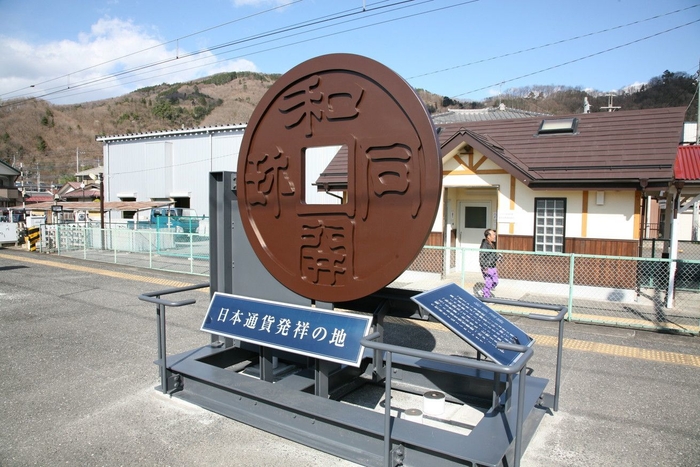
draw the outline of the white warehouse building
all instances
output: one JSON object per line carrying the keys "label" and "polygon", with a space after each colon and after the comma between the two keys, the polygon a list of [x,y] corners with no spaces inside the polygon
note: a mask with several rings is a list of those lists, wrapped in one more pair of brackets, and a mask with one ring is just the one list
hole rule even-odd
{"label": "white warehouse building", "polygon": [[235,171],[244,130],[245,124],[223,126],[112,136],[97,137],[96,141],[103,143],[105,201],[172,201],[174,206],[193,209],[200,216],[209,214],[208,197],[209,172]]}

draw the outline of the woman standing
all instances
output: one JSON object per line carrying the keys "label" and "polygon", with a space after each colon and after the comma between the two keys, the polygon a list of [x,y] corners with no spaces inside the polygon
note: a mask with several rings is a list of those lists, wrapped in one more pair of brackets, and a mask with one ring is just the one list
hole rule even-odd
{"label": "woman standing", "polygon": [[482,297],[487,298],[492,297],[492,291],[498,284],[499,280],[496,265],[498,259],[498,255],[495,251],[496,247],[496,232],[492,229],[486,229],[484,233],[484,238],[481,243],[479,259],[481,271],[484,279],[484,287],[482,291]]}

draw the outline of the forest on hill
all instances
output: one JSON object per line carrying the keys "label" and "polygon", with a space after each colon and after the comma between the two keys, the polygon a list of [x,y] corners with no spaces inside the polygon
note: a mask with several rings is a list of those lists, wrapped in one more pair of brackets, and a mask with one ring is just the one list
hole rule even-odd
{"label": "forest on hill", "polygon": [[[96,136],[131,134],[166,130],[246,123],[263,95],[280,75],[245,72],[228,72],[184,83],[164,84],[142,88],[120,97],[71,105],[54,105],[44,100],[14,100],[0,101],[0,160],[20,170],[27,184],[60,185],[73,179],[76,172],[101,164],[102,144],[95,141]],[[481,101],[456,100],[421,89],[415,90],[431,114],[451,108],[474,108],[495,107],[502,103],[511,108],[556,115],[583,113],[584,97],[588,100],[591,112],[606,111],[610,103],[609,93],[573,87],[549,85],[509,89],[501,95]],[[686,73],[665,71],[642,86],[614,92],[613,105],[623,110],[687,106],[686,121],[697,121],[697,78]]]}

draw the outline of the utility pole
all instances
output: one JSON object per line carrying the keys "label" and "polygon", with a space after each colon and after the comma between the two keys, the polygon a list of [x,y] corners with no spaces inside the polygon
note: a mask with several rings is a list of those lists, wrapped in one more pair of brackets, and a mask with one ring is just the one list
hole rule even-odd
{"label": "utility pole", "polygon": [[696,144],[700,144],[700,60],[699,65],[697,77],[696,82],[696,94],[698,101],[698,116],[696,130]]}

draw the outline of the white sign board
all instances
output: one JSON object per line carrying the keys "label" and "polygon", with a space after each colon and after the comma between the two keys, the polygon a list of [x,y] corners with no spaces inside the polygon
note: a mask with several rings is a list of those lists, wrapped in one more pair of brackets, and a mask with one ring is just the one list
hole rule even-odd
{"label": "white sign board", "polygon": [[18,238],[18,224],[16,223],[0,222],[0,244],[7,243],[16,243]]}
{"label": "white sign board", "polygon": [[515,223],[515,211],[510,210],[512,211],[498,211],[498,223]]}

